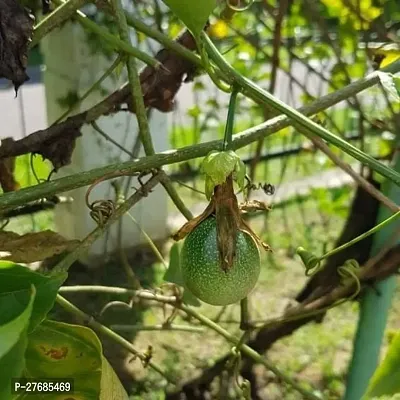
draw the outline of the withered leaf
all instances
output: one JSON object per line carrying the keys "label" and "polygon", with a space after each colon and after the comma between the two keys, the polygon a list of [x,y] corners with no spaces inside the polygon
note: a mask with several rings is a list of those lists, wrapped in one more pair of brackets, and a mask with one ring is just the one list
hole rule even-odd
{"label": "withered leaf", "polygon": [[[0,184],[3,192],[7,192],[19,190],[20,186],[18,182],[14,179],[15,161],[15,157],[10,157],[8,158],[0,159]],[[7,141],[13,142],[13,138],[6,138],[1,140],[2,142]]]}
{"label": "withered leaf", "polygon": [[62,167],[71,163],[71,159],[75,146],[76,138],[81,136],[80,128],[76,127],[72,127],[64,136],[60,136],[44,142],[40,144],[39,148],[36,152],[52,162],[55,171]]}
{"label": "withered leaf", "polygon": [[0,11],[0,76],[12,81],[16,92],[23,83],[29,79],[28,75],[26,74],[28,46],[32,36],[33,31],[34,19],[22,5],[16,0],[2,0]]}
{"label": "withered leaf", "polygon": [[77,240],[68,240],[56,233],[50,230],[45,231],[30,233],[22,235],[9,231],[0,231],[0,253],[10,253],[0,259],[9,260],[14,262],[27,263],[44,260],[45,259],[71,249],[75,247],[80,242]]}

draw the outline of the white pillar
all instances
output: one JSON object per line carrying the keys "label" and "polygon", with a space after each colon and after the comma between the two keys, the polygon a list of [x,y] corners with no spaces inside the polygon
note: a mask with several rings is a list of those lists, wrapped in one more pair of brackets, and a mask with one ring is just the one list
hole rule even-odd
{"label": "white pillar", "polygon": [[[86,40],[86,35],[78,24],[67,23],[62,29],[54,31],[43,40],[42,49],[45,59],[46,69],[44,76],[46,91],[48,122],[53,123],[66,109],[58,102],[70,92],[77,92],[80,97],[102,74],[111,64],[113,60],[106,60],[102,54],[93,54]],[[78,173],[109,164],[128,160],[129,156],[104,139],[89,125],[85,125],[82,130],[82,136],[77,139],[71,165],[61,168],[54,178]],[[56,224],[60,233],[69,238],[81,239],[96,227],[85,204],[85,195],[87,187],[66,193],[74,198],[73,204],[56,206]],[[148,197],[143,199],[131,210],[131,214],[151,238],[156,240],[164,238],[167,233],[167,196],[163,188],[158,185]],[[98,126],[128,150],[132,150],[137,134],[136,116],[126,111],[97,119]],[[166,150],[168,146],[167,127],[167,115],[153,110],[150,122],[150,127],[157,152]],[[143,236],[129,217],[123,217],[122,247],[128,248],[144,242]],[[110,229],[109,234],[100,239],[92,246],[90,255],[96,256],[115,250],[117,245],[117,223]],[[91,192],[90,201],[101,199],[114,199],[114,193],[109,180],[100,184]],[[83,111],[104,98],[104,93],[95,92],[74,113]],[[121,86],[125,76],[124,72],[119,80],[108,78],[101,86],[111,92]],[[137,180],[133,178],[132,186],[139,187]]]}

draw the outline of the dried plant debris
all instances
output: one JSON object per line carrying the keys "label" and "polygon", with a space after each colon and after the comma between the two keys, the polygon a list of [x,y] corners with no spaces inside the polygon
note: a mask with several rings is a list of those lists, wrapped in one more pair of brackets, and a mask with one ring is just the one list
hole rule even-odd
{"label": "dried plant debris", "polygon": [[53,165],[55,172],[60,168],[71,163],[72,156],[75,146],[76,138],[81,137],[80,127],[74,127],[69,130],[67,135],[63,136],[59,136],[46,142],[41,143],[40,147],[36,153],[42,155],[42,157],[51,161]]}
{"label": "dried plant debris", "polygon": [[[15,157],[10,157],[8,158],[0,159],[0,184],[3,192],[8,192],[15,191],[20,189],[20,185],[16,180],[14,176],[15,166]],[[13,138],[6,138],[1,141],[9,141],[13,142]]]}
{"label": "dried plant debris", "polygon": [[15,158],[0,159],[0,185],[4,193],[9,192],[16,191],[20,189],[20,185],[16,180],[14,176]]}
{"label": "dried plant debris", "polygon": [[12,81],[16,92],[21,85],[29,79],[26,71],[28,55],[28,47],[32,37],[34,21],[34,17],[16,0],[1,0],[0,13],[0,77],[8,79]]}
{"label": "dried plant debris", "polygon": [[[162,65],[157,68],[146,66],[140,75],[140,78],[146,107],[154,108],[162,112],[170,112],[174,109],[175,97],[183,82],[188,82],[192,79],[195,69],[194,65],[189,61],[171,50],[164,48],[157,53],[156,58]],[[189,50],[193,51],[197,48],[195,42],[189,31],[184,30],[175,41]],[[130,100],[130,91],[126,90],[128,106],[132,107]]]}
{"label": "dried plant debris", "polygon": [[7,260],[11,260],[15,262],[29,263],[43,260],[68,250],[72,250],[80,242],[77,240],[68,240],[53,231],[47,230],[46,231],[30,233],[23,235],[8,231],[0,231],[0,253],[4,255],[0,259]]}
{"label": "dried plant debris", "polygon": [[71,117],[49,129],[37,131],[30,135],[22,139],[15,141],[8,139],[2,139],[0,149],[0,160],[4,157],[17,156],[21,154],[31,153],[38,154],[52,162],[55,171],[64,166],[70,164],[73,151],[75,147],[75,141],[81,134],[81,128],[84,122],[84,114],[81,114],[80,117]]}

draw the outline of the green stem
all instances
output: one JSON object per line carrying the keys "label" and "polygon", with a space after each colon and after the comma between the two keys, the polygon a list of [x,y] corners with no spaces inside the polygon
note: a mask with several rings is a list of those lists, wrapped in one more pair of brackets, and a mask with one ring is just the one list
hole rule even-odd
{"label": "green stem", "polygon": [[105,139],[111,143],[134,160],[135,156],[133,152],[129,151],[124,147],[116,141],[110,136],[100,128],[96,122],[92,122],[91,124],[94,130],[98,133]]}
{"label": "green stem", "polygon": [[86,0],[68,0],[64,2],[58,2],[59,6],[48,15],[39,22],[34,28],[33,36],[32,40],[29,45],[31,48],[37,45],[40,41],[45,36],[54,29],[59,27],[66,21],[80,8],[88,1]]}
{"label": "green stem", "polygon": [[[127,62],[128,79],[129,83],[134,107],[131,112],[136,113],[139,129],[139,133],[146,155],[153,155],[155,152],[151,137],[147,115],[143,97],[140,79],[135,58],[133,57],[128,57]],[[120,0],[112,0],[112,4],[119,29],[120,38],[127,46],[131,46],[131,42],[129,34],[129,29],[126,18],[125,13]]]}
{"label": "green stem", "polygon": [[94,84],[83,94],[83,96],[78,99],[78,101],[73,104],[51,125],[56,125],[62,121],[73,111],[79,106],[81,105],[84,100],[88,98],[95,90],[99,89],[101,84],[118,66],[121,62],[121,57],[120,54],[112,64]]}
{"label": "green stem", "polygon": [[[80,11],[76,11],[73,17],[75,19],[86,29],[96,34],[101,37],[103,41],[107,43],[115,50],[121,52],[121,51],[138,59],[142,61],[146,64],[157,68],[161,65],[158,60],[155,59],[146,53],[140,50],[121,40],[117,37],[109,32],[107,30],[88,18],[85,14]],[[64,0],[53,0],[54,3],[61,5],[65,3]]]}
{"label": "green stem", "polygon": [[94,318],[87,314],[82,311],[63,297],[57,294],[56,302],[63,308],[70,313],[85,321],[89,327],[93,328],[93,329],[101,334],[106,336],[110,339],[119,344],[137,357],[144,362],[149,366],[156,371],[161,375],[170,383],[175,383],[175,380],[170,377],[167,373],[162,370],[162,368],[152,361],[148,361],[146,356],[142,353],[136,350],[134,346],[128,341],[107,327],[94,320]]}
{"label": "green stem", "polygon": [[236,108],[236,102],[238,94],[238,87],[235,85],[233,85],[229,103],[228,108],[227,120],[226,122],[224,138],[223,147],[224,151],[229,150],[232,144],[232,140],[234,124],[234,120]]}
{"label": "green stem", "polygon": [[147,25],[140,20],[129,13],[126,13],[126,18],[128,25],[134,28],[138,31],[141,32],[147,36],[152,38],[161,43],[164,47],[173,51],[177,54],[183,56],[181,57],[191,62],[198,67],[202,67],[203,66],[201,58],[197,55],[172,39],[167,36],[158,30],[151,27]]}
{"label": "green stem", "polygon": [[[147,156],[155,155],[155,151],[151,136],[141,85],[139,74],[136,65],[135,58],[129,57],[127,62],[128,76],[132,96],[139,127],[139,133],[143,146],[145,152]],[[120,0],[113,0],[113,4],[117,21],[118,22],[121,39],[125,42],[130,45],[129,28],[128,29],[127,19]],[[186,207],[173,186],[167,175],[165,173],[161,182],[165,189],[184,216],[187,218],[192,216],[190,212]]]}
{"label": "green stem", "polygon": [[195,37],[196,44],[199,52],[201,56],[202,64],[203,67],[215,85],[222,91],[228,93],[230,93],[231,89],[229,85],[228,85],[224,82],[220,80],[212,65],[211,66],[210,61],[208,55],[208,54],[203,44],[201,37]]}
{"label": "green stem", "polygon": [[170,178],[163,172],[161,174],[161,183],[168,194],[170,199],[172,200],[176,207],[182,214],[187,220],[189,220],[193,219],[193,215],[191,211],[186,206],[184,202],[179,195],[175,189],[172,183]]}
{"label": "green stem", "polygon": [[250,325],[249,306],[248,301],[248,297],[246,297],[240,301],[240,329],[244,330],[246,335],[246,333]]}
{"label": "green stem", "polygon": [[144,289],[139,290],[135,290],[126,288],[96,285],[75,285],[73,286],[64,286],[60,287],[59,292],[62,293],[98,293],[111,294],[119,296],[133,296],[138,297],[145,300],[151,300],[160,302],[165,303],[173,303],[177,302],[176,296],[169,296],[161,295],[149,291]]}
{"label": "green stem", "polygon": [[[0,213],[35,200],[91,184],[100,178],[113,172],[130,173],[139,172],[205,156],[212,150],[222,150],[222,141],[217,140],[198,144],[164,152],[155,155],[106,166],[82,172],[52,181],[22,189],[17,192],[10,192],[0,195]],[[324,96],[310,104],[299,109],[300,112],[306,115],[314,115],[380,82],[379,76],[374,73],[335,92]],[[233,136],[232,149],[236,150],[268,136],[289,126],[292,122],[288,117],[279,116]],[[385,71],[394,73],[400,71],[400,61],[390,64],[392,65]],[[90,120],[94,115],[98,118],[102,111],[97,109],[102,107],[96,106],[96,111],[88,112],[86,117]]]}
{"label": "green stem", "polygon": [[151,248],[153,252],[162,265],[163,264],[165,268],[169,267],[164,258],[158,249],[154,242],[147,233],[143,230],[141,226],[132,215],[128,211],[126,214],[135,224],[143,235]]}
{"label": "green stem", "polygon": [[353,178],[357,185],[361,186],[367,192],[374,197],[380,202],[385,205],[388,209],[395,213],[399,210],[399,206],[386,196],[379,190],[370,182],[366,179],[357,173],[349,164],[344,161],[330,149],[330,148],[323,140],[318,137],[311,135],[303,130],[302,133],[312,141],[315,146],[323,152],[340,168]]}
{"label": "green stem", "polygon": [[389,224],[395,220],[399,215],[400,217],[400,211],[397,212],[377,225],[371,229],[346,243],[328,252],[319,258],[321,260],[325,259],[339,252],[344,250],[349,247],[371,235],[383,228],[385,225]]}
{"label": "green stem", "polygon": [[212,59],[221,70],[242,88],[243,92],[251,94],[251,97],[258,99],[263,104],[269,105],[278,111],[286,115],[295,122],[294,127],[297,123],[301,128],[305,129],[338,147],[343,151],[395,183],[400,185],[400,173],[386,166],[341,138],[335,135],[305,116],[300,112],[281,101],[236,71],[223,57],[206,34],[202,31],[202,36],[208,52]]}
{"label": "green stem", "polygon": [[162,325],[153,325],[149,326],[143,325],[111,325],[110,328],[115,331],[133,332],[142,331],[178,331],[198,333],[204,333],[204,328],[188,325],[179,325],[175,324],[167,325],[160,324]]}

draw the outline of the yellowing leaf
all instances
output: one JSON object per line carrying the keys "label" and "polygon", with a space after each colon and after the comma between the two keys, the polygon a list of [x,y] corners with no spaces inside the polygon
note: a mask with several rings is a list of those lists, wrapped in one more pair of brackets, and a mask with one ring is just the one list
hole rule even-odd
{"label": "yellowing leaf", "polygon": [[26,360],[25,373],[26,377],[41,378],[74,378],[74,393],[65,397],[74,399],[99,400],[100,394],[102,371],[102,349],[100,341],[95,333],[87,327],[45,320],[29,335],[28,347],[26,353]]}
{"label": "yellowing leaf", "polygon": [[121,383],[110,364],[109,364],[107,360],[103,355],[102,360],[102,372],[101,376],[100,399],[98,400],[130,400],[124,388]]}
{"label": "yellowing leaf", "polygon": [[10,253],[0,259],[4,260],[11,260],[18,263],[27,263],[44,260],[49,257],[59,254],[76,246],[80,242],[77,240],[67,240],[60,235],[47,229],[46,231],[30,233],[24,235],[20,235],[9,231],[0,231],[0,252]]}

